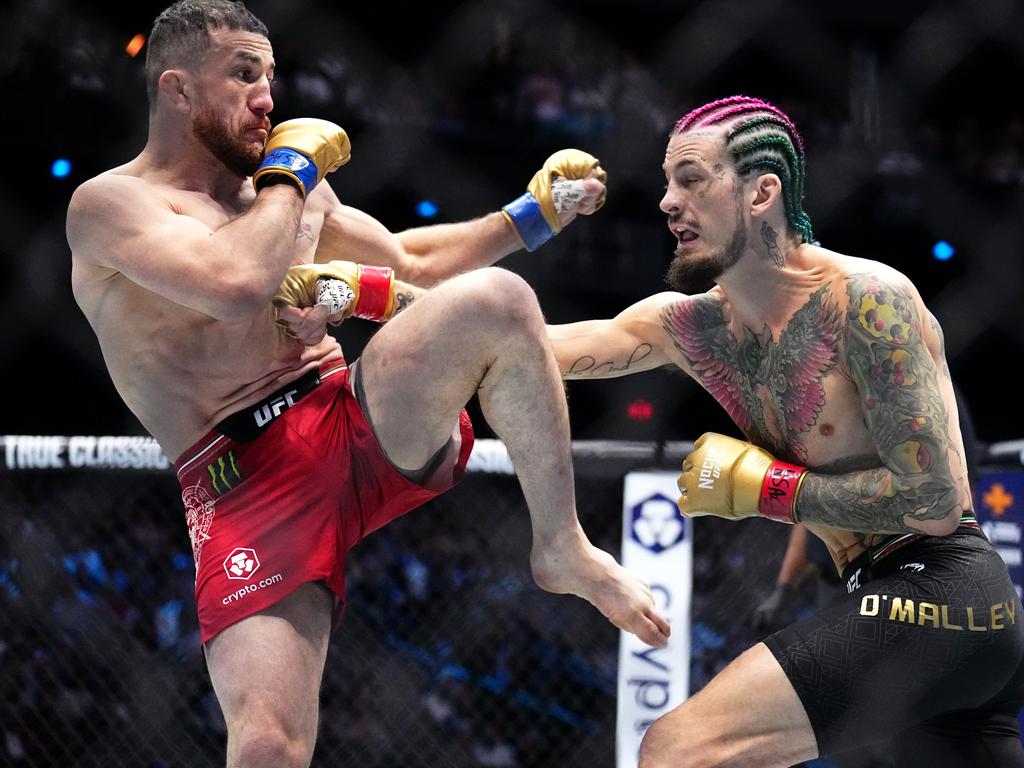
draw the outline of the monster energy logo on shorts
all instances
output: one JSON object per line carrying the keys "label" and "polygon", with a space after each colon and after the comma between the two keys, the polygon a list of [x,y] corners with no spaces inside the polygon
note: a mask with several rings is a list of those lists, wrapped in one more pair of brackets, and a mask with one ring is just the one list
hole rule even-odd
{"label": "monster energy logo on shorts", "polygon": [[218,496],[223,494],[241,482],[243,478],[237,464],[234,452],[230,450],[226,455],[220,456],[215,463],[209,464],[207,468],[211,479],[212,488]]}

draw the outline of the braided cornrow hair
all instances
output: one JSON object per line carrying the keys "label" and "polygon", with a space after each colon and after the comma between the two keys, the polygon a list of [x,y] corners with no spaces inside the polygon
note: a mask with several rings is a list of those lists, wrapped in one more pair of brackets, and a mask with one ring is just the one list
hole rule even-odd
{"label": "braided cornrow hair", "polygon": [[811,221],[803,207],[805,169],[803,142],[794,124],[784,112],[766,101],[744,96],[733,96],[706,104],[690,112],[677,122],[673,131],[673,136],[699,127],[727,125],[726,146],[740,176],[745,177],[759,170],[775,173],[782,181],[784,208],[788,224],[808,243],[814,243]]}

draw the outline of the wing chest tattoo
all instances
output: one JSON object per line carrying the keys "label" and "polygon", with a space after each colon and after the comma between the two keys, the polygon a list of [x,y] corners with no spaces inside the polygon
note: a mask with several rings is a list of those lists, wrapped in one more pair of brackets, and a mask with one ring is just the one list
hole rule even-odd
{"label": "wing chest tattoo", "polygon": [[738,339],[730,332],[722,301],[705,296],[689,298],[670,304],[662,313],[663,326],[702,384],[722,405],[748,438],[779,456],[806,461],[806,449],[799,437],[815,424],[825,403],[822,381],[836,364],[842,330],[841,313],[830,299],[827,284],[812,294],[807,301],[793,316],[776,341],[767,325],[759,334],[746,327],[743,338]]}

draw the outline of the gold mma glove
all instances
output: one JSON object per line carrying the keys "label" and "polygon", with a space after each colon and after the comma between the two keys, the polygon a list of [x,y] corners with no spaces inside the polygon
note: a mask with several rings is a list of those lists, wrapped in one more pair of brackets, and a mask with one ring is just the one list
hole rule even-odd
{"label": "gold mma glove", "polygon": [[[575,210],[584,195],[582,181],[593,174],[601,183],[606,183],[607,175],[600,165],[600,161],[590,154],[577,149],[565,149],[552,154],[528,184],[528,191],[501,209],[504,215],[515,228],[528,251],[533,251],[562,230],[557,214]],[[598,209],[604,204],[606,195],[604,191],[597,205]]]}
{"label": "gold mma glove", "polygon": [[807,469],[777,460],[767,452],[749,443],[716,433],[706,433],[697,440],[692,451],[683,461],[681,474],[677,482],[681,495],[678,503],[682,513],[689,517],[711,515],[735,520],[757,515],[791,524],[796,522],[796,500]]}
{"label": "gold mma glove", "polygon": [[314,118],[300,118],[283,122],[272,129],[266,145],[264,158],[253,177],[254,185],[258,191],[271,179],[285,177],[299,188],[304,199],[327,173],[335,170],[349,161],[351,156],[350,142],[345,131],[335,123]]}
{"label": "gold mma glove", "polygon": [[[395,309],[395,282],[391,268],[357,264],[352,262],[336,260],[321,264],[306,264],[290,267],[273,298],[274,306],[310,307],[320,305],[328,307],[328,324],[336,325],[352,316],[380,322],[390,319]],[[286,321],[278,318],[277,323],[291,335],[291,331]]]}

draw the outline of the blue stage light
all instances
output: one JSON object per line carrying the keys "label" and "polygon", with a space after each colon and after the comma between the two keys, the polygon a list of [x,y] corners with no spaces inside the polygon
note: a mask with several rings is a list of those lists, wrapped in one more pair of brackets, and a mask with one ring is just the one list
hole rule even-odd
{"label": "blue stage light", "polygon": [[436,216],[439,210],[437,204],[430,200],[423,200],[416,204],[416,212],[419,217],[428,219]]}
{"label": "blue stage light", "polygon": [[955,250],[951,244],[943,240],[936,243],[933,247],[933,254],[935,258],[940,261],[946,261],[952,258],[955,253]]}
{"label": "blue stage light", "polygon": [[72,169],[71,162],[63,157],[54,161],[51,167],[51,173],[54,178],[63,178],[69,175]]}

